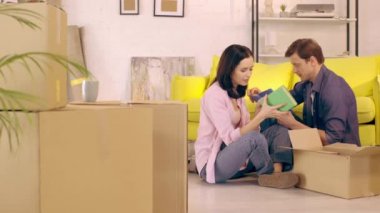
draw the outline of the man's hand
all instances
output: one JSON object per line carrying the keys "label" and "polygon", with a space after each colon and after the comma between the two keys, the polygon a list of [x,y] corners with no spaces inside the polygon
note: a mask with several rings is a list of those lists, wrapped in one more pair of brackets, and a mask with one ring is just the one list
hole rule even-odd
{"label": "man's hand", "polygon": [[291,127],[294,126],[295,122],[297,122],[296,120],[290,111],[287,111],[287,112],[283,114],[279,114],[276,116],[277,122],[283,126],[284,126],[290,129],[294,129]]}
{"label": "man's hand", "polygon": [[301,123],[294,118],[293,114],[289,111],[288,111],[283,114],[279,114],[274,118],[276,118],[278,123],[283,126],[288,128],[289,129],[297,129],[310,128],[308,127],[302,123]]}

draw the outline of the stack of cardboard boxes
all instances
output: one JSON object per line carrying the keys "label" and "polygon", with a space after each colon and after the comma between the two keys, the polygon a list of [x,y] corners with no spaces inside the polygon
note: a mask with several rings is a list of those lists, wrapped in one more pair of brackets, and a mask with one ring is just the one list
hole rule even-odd
{"label": "stack of cardboard boxes", "polygon": [[[37,96],[40,101],[36,103],[23,103],[28,112],[8,112],[9,105],[0,105],[2,114],[6,113],[19,120],[19,138],[9,137],[6,131],[1,131],[0,140],[0,212],[25,213],[73,213],[136,212],[147,213],[160,212],[179,213],[187,211],[187,149],[186,132],[187,106],[179,103],[139,103],[124,105],[115,102],[87,104],[67,105],[66,86],[66,69],[47,61],[44,74],[32,65],[30,73],[21,66],[6,71],[0,83],[2,88],[17,90]],[[0,17],[0,25],[8,30],[2,32],[0,43],[0,56],[31,51],[44,51],[66,56],[66,14],[58,8],[46,3],[26,3],[17,6],[39,12],[43,17],[40,24],[42,30],[31,30],[6,17]]]}

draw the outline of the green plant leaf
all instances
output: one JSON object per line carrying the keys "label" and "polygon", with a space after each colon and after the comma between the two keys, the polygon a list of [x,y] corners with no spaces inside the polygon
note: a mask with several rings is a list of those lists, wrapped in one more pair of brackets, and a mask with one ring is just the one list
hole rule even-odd
{"label": "green plant leaf", "polygon": [[[36,72],[36,71],[45,74],[53,70],[46,68],[47,62],[53,62],[58,64],[74,76],[83,77],[88,78],[91,74],[85,67],[75,62],[69,60],[64,56],[59,55],[47,52],[30,51],[30,52],[0,56],[0,76],[4,81],[8,80],[6,78],[5,72],[15,72],[26,71],[32,79]],[[0,86],[0,106],[2,107],[0,110],[0,138],[3,134],[7,134],[10,150],[13,150],[14,139],[19,144],[19,135],[22,131],[19,118],[17,114],[19,112],[28,112],[24,105],[24,104],[29,102],[32,103],[43,104],[42,100],[29,94],[4,88]],[[0,14],[16,21],[21,25],[29,28],[33,30],[41,30],[40,24],[44,18],[42,15],[34,11],[18,7],[17,4],[0,4]]]}
{"label": "green plant leaf", "polygon": [[19,24],[24,25],[32,29],[41,29],[41,27],[35,22],[40,21],[44,18],[42,15],[34,11],[22,8],[17,7],[13,5],[5,4],[0,4],[0,15],[3,15],[13,19],[17,21]]}

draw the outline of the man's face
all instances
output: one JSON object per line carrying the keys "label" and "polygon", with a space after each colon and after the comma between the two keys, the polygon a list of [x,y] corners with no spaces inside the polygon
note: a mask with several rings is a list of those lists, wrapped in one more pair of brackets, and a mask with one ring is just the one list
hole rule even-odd
{"label": "man's face", "polygon": [[293,70],[295,74],[296,74],[300,77],[301,81],[310,81],[314,78],[315,72],[314,73],[314,68],[312,60],[314,60],[312,58],[308,59],[301,59],[297,53],[294,53],[294,54],[290,56],[290,61],[293,66]]}

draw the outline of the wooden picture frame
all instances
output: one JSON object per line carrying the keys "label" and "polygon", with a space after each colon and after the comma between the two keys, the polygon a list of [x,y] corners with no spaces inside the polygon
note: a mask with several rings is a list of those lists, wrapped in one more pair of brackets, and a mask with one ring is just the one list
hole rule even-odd
{"label": "wooden picture frame", "polygon": [[138,15],[139,13],[139,0],[120,0],[120,15]]}
{"label": "wooden picture frame", "polygon": [[154,0],[154,16],[169,17],[184,17],[185,1],[186,0]]}

